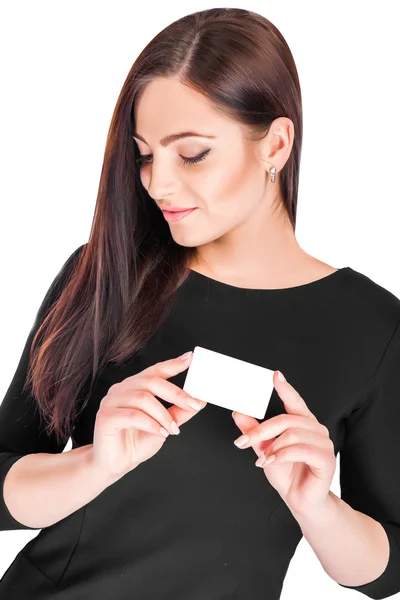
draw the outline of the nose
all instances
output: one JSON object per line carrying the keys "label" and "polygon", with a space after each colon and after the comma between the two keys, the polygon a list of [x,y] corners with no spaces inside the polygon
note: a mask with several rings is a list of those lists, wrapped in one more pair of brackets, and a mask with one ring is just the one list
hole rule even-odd
{"label": "nose", "polygon": [[176,190],[176,180],[174,181],[173,171],[172,167],[165,162],[162,165],[160,160],[156,165],[153,157],[153,161],[151,164],[151,172],[148,187],[148,192],[151,197],[155,199],[162,199],[175,194]]}

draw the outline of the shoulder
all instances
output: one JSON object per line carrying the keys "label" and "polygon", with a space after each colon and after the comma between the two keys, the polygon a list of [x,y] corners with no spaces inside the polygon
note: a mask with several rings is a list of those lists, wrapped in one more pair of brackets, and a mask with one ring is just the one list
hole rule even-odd
{"label": "shoulder", "polygon": [[67,267],[75,265],[76,263],[87,247],[87,243],[84,243],[75,249],[72,253],[67,259],[64,265],[63,269]]}
{"label": "shoulder", "polygon": [[75,249],[66,259],[59,270],[55,275],[47,291],[36,316],[36,321],[41,320],[48,311],[52,305],[59,297],[67,283],[71,277],[79,259],[87,246],[87,243],[85,243]]}
{"label": "shoulder", "polygon": [[354,322],[365,326],[366,330],[373,336],[375,332],[380,332],[384,338],[393,333],[400,319],[400,299],[392,292],[378,283],[368,276],[350,267],[346,267],[343,271],[342,283],[343,299],[350,316]]}
{"label": "shoulder", "polygon": [[62,288],[63,288],[69,278],[72,274],[73,270],[77,264],[84,251],[88,244],[85,243],[75,249],[67,258],[64,262],[62,266],[56,276],[51,286],[50,291],[51,294],[56,293]]}

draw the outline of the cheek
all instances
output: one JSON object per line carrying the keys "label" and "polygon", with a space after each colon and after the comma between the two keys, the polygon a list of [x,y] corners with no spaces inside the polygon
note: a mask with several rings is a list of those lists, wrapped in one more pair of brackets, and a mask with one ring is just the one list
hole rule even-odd
{"label": "cheek", "polygon": [[199,184],[201,191],[200,195],[204,198],[204,204],[207,208],[210,214],[221,215],[225,220],[230,217],[234,220],[247,214],[257,202],[260,195],[263,191],[262,187],[265,179],[254,161],[249,158],[245,157],[238,161],[237,154],[231,158],[231,160],[219,166],[204,178]]}
{"label": "cheek", "polygon": [[144,188],[147,190],[149,186],[150,180],[150,176],[147,169],[146,168],[142,168],[140,172],[140,176],[141,182]]}

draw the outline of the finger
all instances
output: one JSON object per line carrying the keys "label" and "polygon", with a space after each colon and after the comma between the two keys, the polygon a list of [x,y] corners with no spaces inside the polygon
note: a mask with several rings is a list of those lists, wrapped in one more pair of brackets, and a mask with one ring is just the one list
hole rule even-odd
{"label": "finger", "polygon": [[268,454],[272,454],[285,447],[300,444],[307,444],[329,450],[332,450],[333,446],[332,440],[314,430],[307,430],[303,428],[290,428],[274,440],[273,440],[268,449]]}
{"label": "finger", "polygon": [[129,382],[141,376],[151,377],[156,375],[167,379],[187,369],[191,364],[193,357],[193,353],[192,351],[188,358],[183,358],[180,356],[170,359],[164,361],[160,361],[150,366],[135,374],[124,379],[124,382]]}
{"label": "finger", "polygon": [[190,420],[197,415],[201,411],[192,411],[190,412],[175,405],[167,409],[173,420],[180,426]]}
{"label": "finger", "polygon": [[154,364],[131,376],[127,377],[122,381],[114,385],[122,386],[121,385],[129,387],[136,382],[137,379],[143,377],[153,377],[155,376],[163,378],[165,380],[182,372],[190,366],[193,358],[193,352],[189,352],[189,356],[182,358],[186,355],[179,356],[165,361],[161,361]]}
{"label": "finger", "polygon": [[302,397],[298,392],[287,380],[281,381],[278,376],[279,370],[274,372],[273,380],[274,386],[279,396],[282,400],[284,404],[286,412],[289,414],[293,414],[307,416],[311,418],[316,419],[315,415],[310,410]]}
{"label": "finger", "polygon": [[152,418],[146,413],[137,409],[109,406],[105,406],[96,414],[96,426],[102,435],[113,436],[118,434],[122,429],[131,428],[136,428],[166,439],[170,433],[164,428],[165,436],[161,431],[160,423]]}
{"label": "finger", "polygon": [[[242,433],[243,434],[247,434],[251,430],[258,426],[259,422],[254,418],[239,412],[233,410],[232,416],[237,426]],[[268,448],[268,443],[264,441],[259,443],[255,443],[252,445],[253,449],[257,456],[261,456],[259,455]]]}
{"label": "finger", "polygon": [[[308,417],[283,413],[264,421],[247,432],[248,441],[238,447],[242,449],[247,448],[263,441],[271,439],[281,434],[286,430],[293,427],[323,432],[326,428],[317,421]],[[235,441],[235,444],[241,440],[244,437],[242,436]]]}
{"label": "finger", "polygon": [[320,447],[318,447],[306,444],[296,444],[296,445],[284,447],[274,453],[275,458],[272,464],[285,462],[302,463],[307,464],[315,475],[318,477],[323,478],[326,474],[331,473],[332,463],[332,457],[329,451]]}
{"label": "finger", "polygon": [[[107,394],[101,401],[99,411],[106,409],[114,409],[125,408],[129,410],[139,410],[148,415],[153,420],[158,423],[158,429],[162,426],[168,431],[173,434],[178,434],[173,425],[174,421],[173,416],[168,411],[151,393],[146,390],[135,390],[129,389],[114,391],[110,389]],[[177,423],[178,429],[179,424]]]}
{"label": "finger", "polygon": [[[131,391],[144,389],[154,395],[193,413],[206,406],[206,402],[194,398],[178,386],[168,381],[157,375],[149,376],[142,376],[133,378],[129,382],[125,380],[119,384],[114,384],[120,389]],[[113,391],[113,386],[110,387],[109,393]]]}

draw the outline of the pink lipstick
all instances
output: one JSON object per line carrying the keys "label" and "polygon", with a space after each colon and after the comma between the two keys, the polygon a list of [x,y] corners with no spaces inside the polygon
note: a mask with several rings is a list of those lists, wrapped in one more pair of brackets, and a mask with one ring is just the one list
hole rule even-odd
{"label": "pink lipstick", "polygon": [[179,221],[196,210],[197,208],[196,206],[195,208],[187,210],[181,211],[177,211],[171,212],[173,211],[162,210],[163,215],[165,219],[169,222],[175,222]]}

